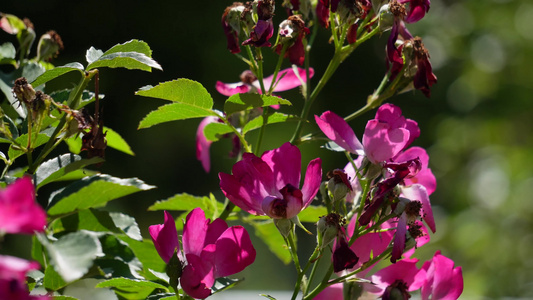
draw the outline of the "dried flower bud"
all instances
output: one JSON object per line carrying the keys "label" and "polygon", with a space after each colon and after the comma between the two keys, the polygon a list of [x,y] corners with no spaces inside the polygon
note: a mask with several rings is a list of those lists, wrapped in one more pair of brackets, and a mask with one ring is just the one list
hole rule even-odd
{"label": "dried flower bud", "polygon": [[285,56],[288,56],[291,63],[299,65],[303,65],[305,58],[305,51],[304,46],[302,41],[306,34],[309,34],[309,29],[305,27],[305,23],[299,15],[293,15],[286,20],[280,23],[279,29],[279,33],[277,42],[276,47],[276,52],[280,55],[282,48],[287,46]]}
{"label": "dried flower bud", "polygon": [[36,93],[32,86],[28,82],[26,78],[25,77],[21,77],[17,79],[14,81],[13,92],[16,97],[20,102],[26,104],[24,105],[29,105],[33,100],[35,96]]}
{"label": "dried flower bud", "polygon": [[61,49],[62,51],[64,47],[61,38],[58,33],[50,29],[46,34],[42,35],[39,41],[38,48],[38,60],[46,61],[50,60],[58,54]]}

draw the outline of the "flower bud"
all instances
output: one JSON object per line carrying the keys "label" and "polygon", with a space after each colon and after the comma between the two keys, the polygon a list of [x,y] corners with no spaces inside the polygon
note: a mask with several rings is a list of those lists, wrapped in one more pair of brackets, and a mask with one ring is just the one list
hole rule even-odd
{"label": "flower bud", "polygon": [[285,219],[281,218],[283,219],[273,219],[273,221],[276,226],[281,234],[286,238],[287,238],[294,227],[294,223],[289,219]]}
{"label": "flower bud", "polygon": [[38,46],[38,50],[37,59],[40,60],[47,61],[51,59],[56,56],[61,49],[62,51],[64,47],[60,36],[55,31],[51,30],[46,33],[47,34],[42,35],[39,41]]}
{"label": "flower bud", "polygon": [[29,105],[33,100],[35,97],[36,92],[35,91],[32,86],[28,82],[26,78],[25,77],[21,77],[17,79],[16,79],[14,83],[13,92],[19,101],[25,104],[25,105]]}
{"label": "flower bud", "polygon": [[325,248],[328,245],[337,237],[339,229],[340,224],[342,220],[340,215],[336,213],[332,213],[328,215],[321,217],[317,223],[317,243],[321,249]]}
{"label": "flower bud", "polygon": [[346,173],[343,170],[337,169],[336,170],[330,171],[327,175],[329,179],[327,185],[329,191],[333,199],[333,202],[339,201],[344,199],[349,192],[353,190],[350,182]]}

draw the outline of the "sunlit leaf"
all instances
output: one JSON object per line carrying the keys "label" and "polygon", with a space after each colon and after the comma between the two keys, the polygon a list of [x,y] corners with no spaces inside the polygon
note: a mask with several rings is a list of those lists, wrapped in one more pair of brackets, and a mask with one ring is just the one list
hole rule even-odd
{"label": "sunlit leaf", "polygon": [[266,119],[265,125],[279,123],[299,120],[300,118],[295,116],[283,114],[281,113],[276,112],[274,113],[269,115],[264,118],[263,116],[259,116],[246,124],[243,129],[243,133],[245,134],[251,131],[259,128],[264,125],[263,124],[265,119]]}
{"label": "sunlit leaf", "polygon": [[298,219],[299,217],[300,222],[305,222],[314,223],[318,222],[319,218],[328,214],[327,209],[325,206],[313,206],[311,205],[298,214]]}
{"label": "sunlit leaf", "polygon": [[104,127],[104,131],[106,134],[107,146],[109,147],[130,155],[135,155],[131,148],[128,144],[118,133],[111,129],[107,127]]}
{"label": "sunlit leaf", "polygon": [[65,188],[57,192],[52,194],[49,200],[49,204],[48,215],[57,215],[88,208],[104,206],[107,202],[139,191],[148,190],[154,188],[154,186],[148,185],[136,178],[123,179],[117,178],[104,174],[98,174],[76,181]]}
{"label": "sunlit leaf", "polygon": [[150,281],[134,279],[126,278],[112,278],[112,279],[101,282],[96,285],[96,287],[100,288],[105,287],[128,287],[132,286],[141,287],[146,287],[157,288],[165,290],[169,290],[166,287],[158,283]]}
{"label": "sunlit leaf", "polygon": [[34,181],[37,189],[46,184],[57,180],[63,176],[73,171],[78,170],[88,165],[95,164],[103,161],[104,160],[98,157],[94,157],[90,159],[83,159],[79,156],[71,153],[62,155],[44,162],[38,167],[35,173]]}
{"label": "sunlit leaf", "polygon": [[224,123],[220,123],[216,122],[218,123],[210,123],[205,126],[204,131],[204,136],[205,136],[207,140],[213,141],[217,141],[225,134],[233,132],[231,127]]}
{"label": "sunlit leaf", "polygon": [[[45,134],[34,134],[32,138],[31,144],[31,148],[34,149],[44,144],[49,140],[49,136]],[[20,156],[26,153],[26,152],[19,148],[15,145],[11,145],[11,146],[8,151],[8,156],[9,156],[11,160],[15,159]],[[19,145],[20,145],[25,148],[29,147],[28,146],[28,134],[24,134],[20,136],[15,140]]]}
{"label": "sunlit leaf", "polygon": [[31,83],[33,87],[37,87],[49,81],[67,73],[74,71],[78,71],[82,75],[83,75],[84,69],[83,65],[77,62],[72,62],[74,63],[70,63],[63,66],[56,67],[53,69],[47,71],[38,77],[32,82]]}
{"label": "sunlit leaf", "polygon": [[235,112],[240,111],[261,107],[279,104],[284,105],[291,105],[290,101],[274,96],[268,96],[250,93],[246,93],[244,94],[235,94],[229,97],[226,101],[224,105],[224,112],[229,115]]}
{"label": "sunlit leaf", "polygon": [[91,47],[87,50],[86,55],[86,59],[89,64],[90,64],[97,60],[104,54],[102,50],[97,49],[93,47]]}
{"label": "sunlit leaf", "polygon": [[269,221],[255,222],[252,223],[253,227],[254,227],[256,236],[260,238],[268,247],[272,253],[276,255],[284,264],[289,264],[292,258],[286,244],[274,223],[270,219]]}

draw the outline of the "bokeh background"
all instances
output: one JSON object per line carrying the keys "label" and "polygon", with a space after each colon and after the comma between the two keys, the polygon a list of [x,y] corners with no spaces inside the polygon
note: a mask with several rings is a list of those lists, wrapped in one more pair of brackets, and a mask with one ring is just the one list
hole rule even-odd
{"label": "bokeh background", "polygon": [[[430,166],[438,179],[438,187],[431,199],[437,218],[437,233],[432,236],[432,242],[418,251],[420,259],[429,259],[438,248],[463,268],[465,284],[463,299],[500,299],[533,298],[533,73],[533,3],[526,1],[501,0],[455,1],[432,0],[429,14],[421,21],[408,27],[414,35],[422,36],[429,51],[438,82],[432,89],[432,96],[429,100],[419,92],[410,92],[394,98],[392,102],[402,108],[404,115],[417,121],[423,133],[415,144],[426,148],[430,155]],[[218,191],[218,171],[229,172],[233,162],[227,155],[231,148],[230,141],[216,142],[212,148],[212,173],[206,174],[195,157],[195,133],[199,120],[172,122],[137,131],[139,120],[165,102],[133,95],[140,87],[183,77],[201,82],[212,95],[217,108],[222,108],[225,97],[216,93],[215,81],[236,82],[246,66],[226,50],[226,42],[220,23],[221,13],[232,1],[117,1],[2,0],[0,11],[32,19],[38,36],[53,28],[61,35],[66,48],[52,63],[59,65],[77,61],[85,64],[85,51],[92,46],[104,50],[134,38],[146,41],[152,48],[154,57],[165,70],[151,73],[114,69],[101,70],[100,91],[106,94],[104,102],[105,125],[120,133],[129,143],[136,155],[132,157],[111,149],[106,152],[107,161],[99,170],[118,177],[137,177],[159,188],[116,201],[107,208],[117,210],[136,216],[146,238],[148,225],[162,222],[162,213],[145,211],[152,203],[182,192],[202,196],[212,192],[221,199]],[[328,109],[345,116],[361,107],[380,81],[385,71],[384,48],[388,32],[366,43],[342,64],[320,96],[312,112],[318,114]],[[264,291],[293,289],[293,267],[282,264],[257,241],[259,262],[246,272],[246,280],[239,288]],[[330,33],[323,29],[315,42],[311,62],[318,75],[322,74],[333,52],[333,47],[327,43]],[[345,165],[342,155],[321,149],[316,143],[302,146],[305,164],[314,157],[323,157],[325,171]],[[264,150],[277,147],[290,138],[294,124],[268,127]],[[7,236],[1,252],[29,256],[28,238]],[[295,104],[287,112],[297,113],[303,104],[297,90],[279,94]],[[375,115],[371,112],[350,124],[361,137],[366,121]],[[264,49],[266,73],[273,71],[276,58],[269,49]],[[49,89],[72,86],[78,78],[50,82]],[[287,17],[279,0],[275,24]],[[0,32],[0,42],[13,39]],[[316,131],[316,125],[310,124],[305,131]],[[310,249],[300,249],[306,255]]]}

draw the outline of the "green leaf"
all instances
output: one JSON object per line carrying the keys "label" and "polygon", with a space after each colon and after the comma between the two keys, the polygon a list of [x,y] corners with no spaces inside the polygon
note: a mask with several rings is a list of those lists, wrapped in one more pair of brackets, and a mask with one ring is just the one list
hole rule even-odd
{"label": "green leaf", "polygon": [[136,221],[133,217],[121,213],[115,212],[109,213],[109,214],[113,221],[115,226],[120,229],[128,236],[133,239],[138,241],[142,241],[143,239],[141,235],[141,232]]}
{"label": "green leaf", "polygon": [[146,300],[171,300],[176,299],[176,297],[175,293],[157,293],[159,294],[152,295],[146,298]]}
{"label": "green leaf", "polygon": [[65,154],[42,163],[36,171],[34,179],[37,189],[44,185],[48,183],[53,182],[59,179],[65,175],[73,171],[78,170],[88,165],[102,162],[104,160],[98,157],[94,157],[90,159],[83,159],[79,156],[74,154]]}
{"label": "green leaf", "polygon": [[7,42],[0,45],[0,64],[16,64],[15,56],[16,54],[16,50],[12,43]]}
{"label": "green leaf", "polygon": [[224,107],[224,112],[229,115],[235,112],[256,108],[278,104],[287,105],[292,105],[290,101],[274,96],[268,96],[250,93],[244,94],[236,94],[229,97],[226,101]]}
{"label": "green leaf", "polygon": [[262,222],[253,222],[252,224],[255,230],[255,234],[267,245],[271,252],[277,256],[284,264],[289,264],[292,259],[287,245],[286,245],[282,236],[279,232],[274,223],[270,220]]}
{"label": "green leaf", "polygon": [[165,122],[195,118],[210,116],[218,116],[215,112],[205,109],[193,106],[189,104],[185,103],[174,103],[159,107],[158,109],[149,113],[140,123],[138,129],[148,128],[154,125],[160,124]]}
{"label": "green leaf", "polygon": [[168,291],[167,287],[155,282],[143,280],[124,278],[112,278],[112,279],[98,283],[96,286],[97,288],[110,287],[130,287],[134,286],[141,287],[147,287],[163,289],[163,290]]}
{"label": "green leaf", "polygon": [[214,284],[212,287],[213,294],[232,288],[239,283],[243,281],[243,280],[229,278],[227,277],[221,277],[223,278],[218,278],[216,279]]}
{"label": "green leaf", "polygon": [[327,209],[325,206],[309,206],[301,212],[298,215],[299,220],[302,222],[317,223],[320,218],[320,217],[324,216],[328,214]]}
{"label": "green leaf", "polygon": [[122,152],[133,156],[135,155],[131,148],[128,144],[118,133],[111,129],[107,127],[104,127],[104,131],[106,134],[107,146]]}
{"label": "green leaf", "polygon": [[31,83],[33,87],[37,87],[49,81],[67,73],[74,71],[79,71],[81,75],[83,75],[84,69],[83,65],[77,62],[72,62],[74,63],[70,63],[63,66],[56,67],[43,73],[43,74],[38,77],[32,82]]}
{"label": "green leaf", "polygon": [[[50,137],[45,134],[34,134],[33,136],[31,145],[32,149],[35,149],[40,146],[44,144],[48,141]],[[18,149],[17,150],[18,146],[11,145],[8,151],[8,156],[9,156],[11,160],[13,160],[22,155],[26,153],[22,150]],[[15,139],[15,140],[18,144],[25,148],[29,147],[28,146],[28,134],[24,134]]]}
{"label": "green leaf", "polygon": [[67,284],[59,274],[54,268],[52,265],[48,265],[45,271],[44,281],[43,284],[46,289],[53,290],[55,291],[60,289],[66,286]]}
{"label": "green leaf", "polygon": [[143,270],[142,274],[145,278],[150,279],[157,280],[157,277],[150,272],[150,269],[159,271],[163,271],[166,267],[166,263],[162,260],[157,252],[151,239],[144,239],[142,242],[134,240],[126,236],[123,236],[119,238],[128,244],[130,248],[133,252],[137,258],[143,265]]}
{"label": "green leaf", "polygon": [[102,275],[106,278],[117,277],[138,278],[142,277],[138,273],[142,268],[142,264],[137,258],[132,250],[127,243],[123,241],[116,236],[110,235],[102,235],[100,238],[100,242],[105,255],[96,259],[95,264],[101,269]]}
{"label": "green leaf", "polygon": [[[266,125],[270,124],[286,122],[291,121],[296,121],[300,119],[299,117],[276,112],[266,117]],[[245,134],[253,130],[260,128],[263,124],[264,120],[263,116],[259,116],[246,124],[243,129],[243,134]]]}
{"label": "green leaf", "polygon": [[162,70],[162,68],[156,61],[149,57],[144,54],[136,52],[117,52],[101,56],[98,60],[97,60],[87,66],[87,70],[91,70],[97,68],[105,67],[114,68],[119,68],[136,69],[151,72],[152,68]]}
{"label": "green leaf", "polygon": [[152,55],[152,52],[150,48],[146,42],[138,40],[133,39],[123,44],[118,44],[114,46],[108,50],[104,53],[102,54],[107,55],[112,53],[123,52],[136,52],[141,53],[149,57],[153,56]]}
{"label": "green leaf", "polygon": [[86,54],[86,59],[88,63],[89,64],[90,64],[97,60],[104,54],[102,50],[97,49],[91,46],[87,51]]}
{"label": "green leaf", "polygon": [[[88,232],[78,231],[79,232],[70,233],[61,237],[56,241],[52,243],[42,234],[38,235],[39,239],[46,249],[51,260],[51,264],[57,272],[67,282],[71,282],[80,278],[86,273],[93,264],[94,259],[98,256],[102,255],[100,243],[96,237]],[[45,286],[47,286],[46,279],[47,281],[46,270],[45,272]],[[55,282],[51,285],[55,287],[60,285]]]}
{"label": "green leaf", "polygon": [[204,134],[207,140],[213,141],[214,142],[219,140],[225,134],[233,132],[231,127],[224,123],[220,123],[216,122],[218,123],[211,123],[207,124],[204,128]]}
{"label": "green leaf", "polygon": [[57,215],[88,208],[104,206],[107,202],[139,191],[152,189],[154,186],[148,185],[136,178],[123,179],[117,178],[104,174],[99,174],[84,178],[51,195],[49,202],[48,215]]}
{"label": "green leaf", "polygon": [[153,211],[161,210],[180,211],[189,211],[195,208],[199,207],[206,211],[223,210],[223,204],[217,201],[214,207],[213,200],[208,197],[199,197],[191,195],[184,193],[178,194],[166,200],[158,201],[148,208],[148,210]]}
{"label": "green leaf", "polygon": [[[6,97],[10,105],[3,109],[7,114],[6,108],[9,108],[15,111],[21,118],[26,119],[26,109],[19,103],[17,98],[13,95],[12,88],[14,79],[8,78],[5,76],[0,76],[0,89]],[[14,119],[17,117],[14,115],[10,117]],[[1,71],[0,75],[4,75]]]}
{"label": "green leaf", "polygon": [[55,300],[79,300],[78,298],[67,296],[52,296],[52,299]]}
{"label": "green leaf", "polygon": [[159,107],[158,110],[150,112],[140,123],[139,128],[147,128],[160,123],[177,120],[209,116],[211,115],[216,116],[218,115],[212,110],[213,100],[205,88],[198,82],[187,79],[179,79],[162,83],[154,87],[150,86],[144,87],[137,91],[136,95],[172,101],[176,103]]}

